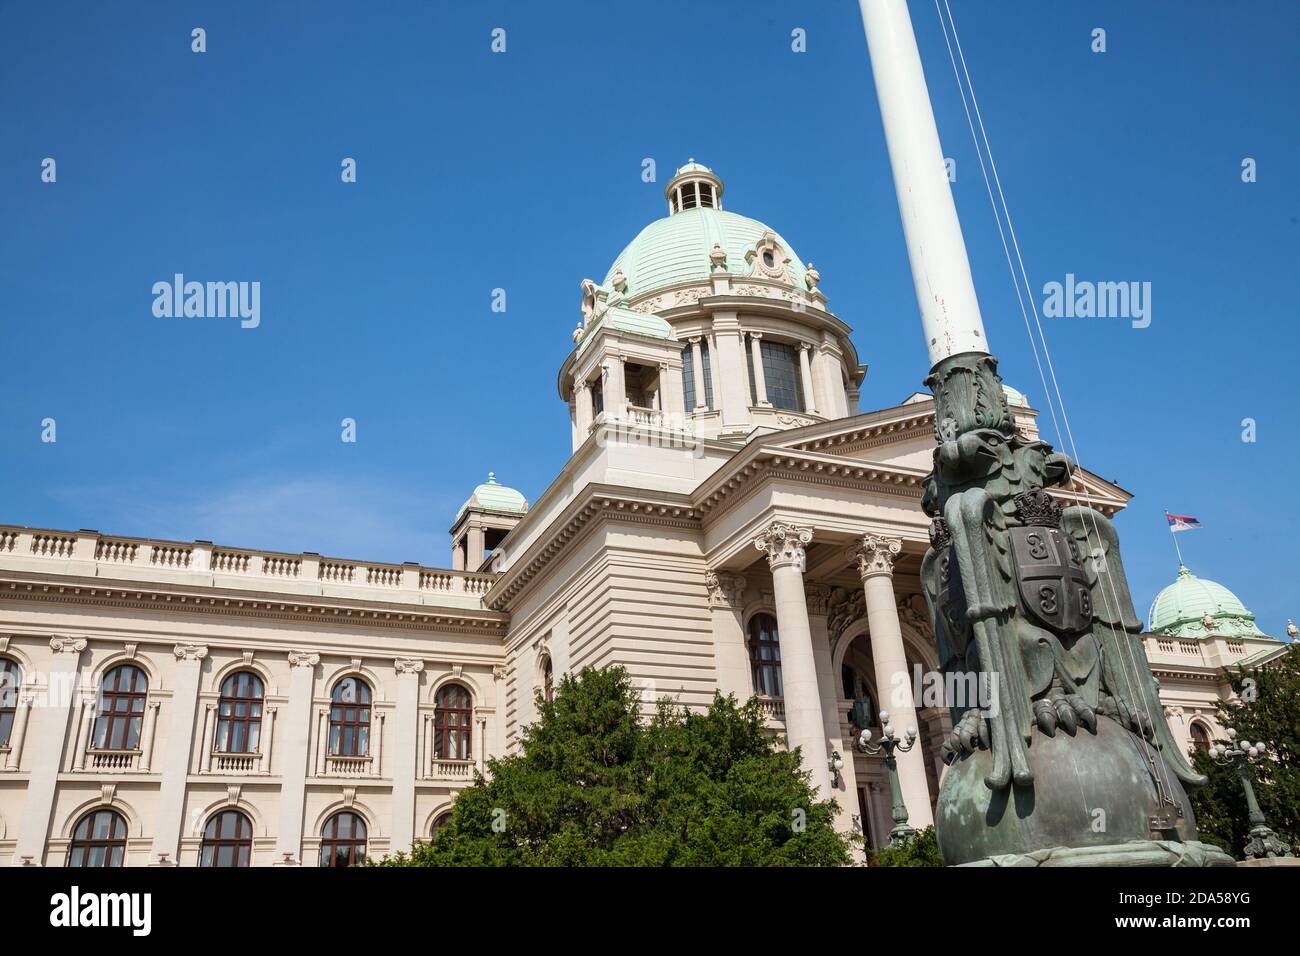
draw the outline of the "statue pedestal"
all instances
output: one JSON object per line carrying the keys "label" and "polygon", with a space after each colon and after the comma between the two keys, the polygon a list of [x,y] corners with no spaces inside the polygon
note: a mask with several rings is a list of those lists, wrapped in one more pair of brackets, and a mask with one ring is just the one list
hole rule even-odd
{"label": "statue pedestal", "polygon": [[[946,865],[1017,866],[1231,866],[1235,861],[1217,848],[1197,841],[1193,814],[1180,782],[1166,766],[1161,774],[1174,800],[1181,806],[1183,822],[1177,823],[1178,809],[1161,803],[1154,774],[1137,739],[1109,718],[1100,717],[1095,735],[1081,727],[1073,737],[1059,728],[1053,738],[1036,731],[1028,748],[1028,763],[1034,777],[1032,786],[990,790],[983,781],[993,767],[992,752],[982,749],[951,764],[944,777],[936,807],[936,834],[940,853]],[[1169,825],[1153,832],[1152,817],[1164,817]],[[1164,762],[1153,746],[1149,751]]]}

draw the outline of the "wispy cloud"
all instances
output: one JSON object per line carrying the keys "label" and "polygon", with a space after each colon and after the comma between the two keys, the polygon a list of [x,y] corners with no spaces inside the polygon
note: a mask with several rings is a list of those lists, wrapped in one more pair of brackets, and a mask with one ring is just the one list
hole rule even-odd
{"label": "wispy cloud", "polygon": [[289,478],[241,482],[219,488],[129,487],[110,485],[56,489],[52,494],[60,500],[75,500],[79,511],[96,515],[94,527],[106,533],[180,540],[205,539],[230,546],[297,552],[303,551],[389,562],[413,561],[444,566],[448,559],[447,528],[460,502],[431,500],[423,489],[395,484],[390,480],[353,477]]}

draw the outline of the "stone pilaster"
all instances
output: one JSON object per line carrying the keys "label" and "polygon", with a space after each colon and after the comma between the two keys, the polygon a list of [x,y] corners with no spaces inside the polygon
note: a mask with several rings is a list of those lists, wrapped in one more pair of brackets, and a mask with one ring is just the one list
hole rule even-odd
{"label": "stone pilaster", "polygon": [[179,644],[174,647],[176,662],[173,680],[173,691],[165,752],[160,770],[161,780],[150,865],[175,865],[178,861],[178,850],[183,827],[187,782],[194,739],[196,714],[202,665],[209,651],[205,645]]}
{"label": "stone pilaster", "polygon": [[417,757],[419,746],[419,697],[420,675],[424,668],[424,661],[417,659],[398,659],[393,662],[397,677],[397,705],[394,723],[392,770],[393,787],[392,791],[393,823],[391,846],[392,851],[408,851],[414,839]]}
{"label": "stone pilaster", "polygon": [[746,580],[742,574],[725,571],[707,571],[705,577],[710,609],[717,675],[718,689],[723,695],[734,694],[739,702],[747,700],[753,692],[750,664],[742,618],[743,602]]}
{"label": "stone pilaster", "polygon": [[279,764],[281,773],[280,820],[276,852],[278,866],[301,866],[301,849],[305,800],[305,787],[310,755],[310,744],[313,715],[312,710],[315,670],[320,661],[319,654],[299,651],[289,651],[290,676],[288,702],[284,705],[279,736]]}
{"label": "stone pilaster", "polygon": [[50,641],[51,655],[46,704],[33,727],[28,751],[31,756],[29,776],[21,819],[17,831],[13,861],[17,865],[30,864],[43,865],[47,838],[59,774],[73,705],[77,698],[76,687],[80,656],[87,646],[86,639],[54,637]]}

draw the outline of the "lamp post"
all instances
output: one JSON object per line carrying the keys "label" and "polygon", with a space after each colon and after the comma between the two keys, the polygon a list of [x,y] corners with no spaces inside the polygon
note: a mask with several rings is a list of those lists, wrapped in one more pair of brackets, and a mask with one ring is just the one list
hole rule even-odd
{"label": "lamp post", "polygon": [[1265,754],[1264,745],[1243,740],[1237,741],[1238,732],[1232,728],[1226,728],[1225,733],[1229,740],[1229,745],[1215,744],[1209,748],[1209,755],[1222,765],[1235,766],[1245,794],[1251,827],[1248,840],[1244,848],[1244,855],[1249,860],[1261,858],[1292,857],[1290,846],[1281,840],[1267,825],[1266,820],[1258,803],[1248,769],[1249,759]]}
{"label": "lamp post", "polygon": [[906,744],[896,735],[887,711],[882,710],[879,715],[882,725],[882,735],[879,743],[871,743],[872,734],[870,729],[863,729],[858,742],[859,750],[870,755],[884,755],[889,777],[892,802],[891,815],[895,824],[890,833],[890,843],[895,844],[915,834],[915,829],[908,824],[908,812],[903,799],[898,777],[895,751],[909,752],[915,744],[918,732],[913,728],[908,728],[905,733]]}

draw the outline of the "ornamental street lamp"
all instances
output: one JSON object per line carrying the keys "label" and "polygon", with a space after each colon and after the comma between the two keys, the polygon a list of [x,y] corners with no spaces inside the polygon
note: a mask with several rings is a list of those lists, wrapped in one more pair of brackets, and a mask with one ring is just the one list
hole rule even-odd
{"label": "ornamental street lamp", "polygon": [[1234,728],[1226,728],[1225,733],[1229,740],[1229,745],[1215,744],[1209,748],[1209,755],[1222,765],[1235,766],[1245,794],[1251,827],[1243,855],[1249,860],[1260,858],[1292,857],[1291,848],[1268,827],[1257,800],[1248,770],[1249,759],[1265,754],[1265,748],[1262,744],[1236,740],[1238,733]]}
{"label": "ornamental street lamp", "polygon": [[892,802],[891,816],[895,824],[890,833],[890,843],[895,844],[915,834],[915,829],[908,824],[908,812],[903,799],[898,777],[895,751],[908,752],[914,746],[917,736],[916,728],[908,728],[905,733],[906,745],[897,737],[887,711],[882,710],[879,714],[882,725],[882,736],[880,742],[875,744],[871,742],[872,734],[870,729],[863,729],[858,744],[859,750],[870,755],[884,754],[889,777]]}

